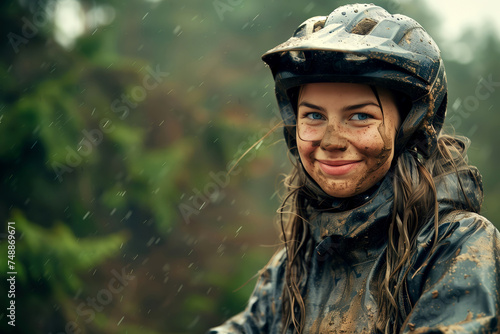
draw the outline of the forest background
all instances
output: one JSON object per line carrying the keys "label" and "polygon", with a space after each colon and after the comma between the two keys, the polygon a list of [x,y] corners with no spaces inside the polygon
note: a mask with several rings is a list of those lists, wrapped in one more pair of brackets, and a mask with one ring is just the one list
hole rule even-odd
{"label": "forest background", "polygon": [[[314,15],[328,15],[333,8],[351,1],[208,0],[204,1],[118,0],[19,0],[0,3],[2,46],[0,65],[0,228],[0,333],[201,333],[243,309],[254,286],[254,275],[264,266],[279,243],[275,212],[279,204],[280,175],[291,168],[279,129],[259,143],[260,138],[279,121],[271,74],[259,58],[264,52],[287,39],[300,23]],[[480,30],[467,30],[456,43],[449,43],[445,34],[439,33],[440,13],[430,12],[422,1],[373,1],[392,12],[407,14],[421,23],[441,46],[447,70],[450,94],[447,127],[471,138],[470,159],[483,173],[485,197],[483,214],[497,225],[500,221],[499,135],[500,116],[495,113],[500,103],[500,45],[494,31],[486,25]],[[8,268],[8,222],[15,222],[15,267]],[[15,300],[15,328],[9,325],[9,301]],[[8,280],[15,269],[15,298],[6,298],[11,287]],[[237,158],[258,141],[258,145],[229,173]]]}

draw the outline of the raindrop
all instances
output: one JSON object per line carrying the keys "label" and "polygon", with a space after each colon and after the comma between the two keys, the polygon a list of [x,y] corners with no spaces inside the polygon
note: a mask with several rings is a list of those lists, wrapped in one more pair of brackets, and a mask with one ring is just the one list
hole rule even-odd
{"label": "raindrop", "polygon": [[346,14],[346,12],[341,12],[343,13],[341,14],[345,16]]}
{"label": "raindrop", "polygon": [[124,319],[124,316],[122,316],[122,317],[118,323],[117,324],[118,327]]}
{"label": "raindrop", "polygon": [[76,293],[74,298],[72,299],[77,300],[83,291],[83,289],[81,288],[79,288]]}
{"label": "raindrop", "polygon": [[188,325],[188,329],[190,329],[194,328],[197,323],[199,322],[200,318],[199,314],[198,316],[196,316],[194,320]]}
{"label": "raindrop", "polygon": [[151,237],[149,241],[148,241],[146,245],[148,246],[146,247],[150,247],[153,243],[155,239],[155,237]]}
{"label": "raindrop", "polygon": [[174,30],[173,33],[173,34],[178,35],[180,35],[181,31],[181,26],[179,25],[177,25]]}
{"label": "raindrop", "polygon": [[304,12],[307,13],[308,13],[314,8],[315,4],[311,2],[312,3],[310,3],[304,8]]}

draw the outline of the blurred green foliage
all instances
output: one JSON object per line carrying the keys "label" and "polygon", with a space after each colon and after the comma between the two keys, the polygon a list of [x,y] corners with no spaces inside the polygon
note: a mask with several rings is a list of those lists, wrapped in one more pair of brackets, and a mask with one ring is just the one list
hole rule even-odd
{"label": "blurred green foliage", "polygon": [[[0,313],[1,333],[201,333],[243,309],[254,284],[253,278],[279,244],[274,219],[279,200],[276,191],[279,181],[277,175],[290,169],[280,129],[261,142],[231,170],[236,160],[279,122],[271,75],[260,60],[261,54],[286,39],[301,22],[312,15],[326,15],[342,2],[229,1],[91,0],[40,1],[26,0],[2,2],[0,12],[4,42],[0,64],[0,181],[0,222],[5,238],[8,220],[16,223],[16,328],[7,325],[7,313]],[[405,13],[421,22],[442,47],[450,85],[448,124],[472,139],[470,158],[484,175],[486,197],[484,214],[496,224],[500,219],[500,179],[495,172],[500,153],[493,136],[497,133],[499,115],[492,113],[499,102],[500,70],[496,62],[500,53],[497,35],[490,31],[468,31],[459,43],[448,44],[445,36],[437,35],[439,13],[429,13],[421,1],[376,1],[390,11]],[[5,261],[0,262],[0,278],[5,282],[9,270]],[[7,257],[7,240],[1,237],[0,253]],[[82,23],[82,30],[70,37],[76,22]],[[7,296],[7,285],[1,284],[0,296]]]}

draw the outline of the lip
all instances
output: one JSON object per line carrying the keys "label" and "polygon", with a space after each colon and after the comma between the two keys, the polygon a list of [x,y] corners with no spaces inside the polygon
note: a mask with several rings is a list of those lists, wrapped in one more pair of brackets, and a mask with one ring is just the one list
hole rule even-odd
{"label": "lip", "polygon": [[337,176],[343,175],[348,173],[359,165],[361,161],[359,160],[317,160],[323,172],[328,175]]}

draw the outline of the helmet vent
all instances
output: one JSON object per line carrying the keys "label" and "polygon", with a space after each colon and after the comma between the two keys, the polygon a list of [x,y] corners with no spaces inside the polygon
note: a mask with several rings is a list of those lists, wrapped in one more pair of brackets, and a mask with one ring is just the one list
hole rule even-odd
{"label": "helmet vent", "polygon": [[322,20],[315,22],[315,23],[313,27],[313,32],[319,31],[319,30],[323,29],[324,25],[325,25],[326,19],[323,20]]}
{"label": "helmet vent", "polygon": [[377,22],[373,20],[368,18],[365,18],[359,22],[352,30],[351,33],[361,35],[367,35],[377,24]]}

